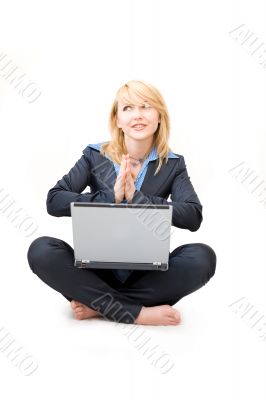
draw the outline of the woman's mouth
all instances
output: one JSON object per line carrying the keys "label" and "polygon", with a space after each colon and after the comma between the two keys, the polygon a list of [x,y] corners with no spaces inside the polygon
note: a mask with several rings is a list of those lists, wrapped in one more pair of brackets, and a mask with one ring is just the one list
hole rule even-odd
{"label": "woman's mouth", "polygon": [[134,125],[133,128],[133,129],[138,130],[142,130],[147,126],[142,124],[136,124],[138,125]]}

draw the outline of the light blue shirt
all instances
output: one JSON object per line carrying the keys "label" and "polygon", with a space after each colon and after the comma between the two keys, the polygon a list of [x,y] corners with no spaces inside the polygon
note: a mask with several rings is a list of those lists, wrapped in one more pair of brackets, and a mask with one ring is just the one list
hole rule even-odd
{"label": "light blue shirt", "polygon": [[[142,165],[142,167],[138,174],[136,178],[135,184],[136,190],[140,190],[146,174],[148,167],[149,162],[158,158],[158,154],[155,146],[153,146],[148,156],[144,161]],[[112,270],[114,274],[121,282],[125,282],[125,281],[132,272],[132,270],[114,269],[116,270]],[[89,144],[89,147],[100,151],[101,145],[107,142],[100,142],[102,143],[93,144]],[[120,169],[120,165],[111,160],[113,163],[115,170],[117,176],[118,176]],[[168,153],[168,158],[179,158],[175,153],[171,152]],[[122,203],[127,203],[127,200],[123,200]],[[106,154],[104,155],[110,160],[109,156]]]}

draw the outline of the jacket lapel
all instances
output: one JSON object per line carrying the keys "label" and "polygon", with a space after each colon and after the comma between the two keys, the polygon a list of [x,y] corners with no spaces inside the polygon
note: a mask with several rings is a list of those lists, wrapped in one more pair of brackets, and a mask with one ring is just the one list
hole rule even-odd
{"label": "jacket lapel", "polygon": [[155,177],[154,175],[157,165],[156,160],[153,160],[148,163],[146,174],[144,180],[140,189],[143,193],[151,194],[152,195],[156,195],[160,193],[160,189],[167,179],[169,174],[170,174],[171,169],[170,167],[170,163],[167,164],[162,166],[160,171]]}

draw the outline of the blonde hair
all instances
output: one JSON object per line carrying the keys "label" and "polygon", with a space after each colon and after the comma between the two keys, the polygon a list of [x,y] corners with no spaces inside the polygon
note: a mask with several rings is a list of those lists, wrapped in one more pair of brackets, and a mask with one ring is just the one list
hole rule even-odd
{"label": "blonde hair", "polygon": [[112,105],[109,120],[109,126],[111,134],[111,141],[101,145],[100,153],[103,155],[107,154],[110,158],[110,159],[118,164],[121,162],[122,154],[126,154],[127,152],[124,141],[124,133],[121,128],[117,128],[117,119],[118,101],[138,105],[142,105],[145,100],[158,111],[160,122],[154,136],[153,144],[156,148],[158,156],[158,167],[156,170],[154,176],[158,173],[163,164],[168,162],[168,152],[171,151],[168,143],[170,132],[170,127],[169,114],[164,99],[158,90],[149,83],[137,80],[131,80],[118,89],[115,99]]}

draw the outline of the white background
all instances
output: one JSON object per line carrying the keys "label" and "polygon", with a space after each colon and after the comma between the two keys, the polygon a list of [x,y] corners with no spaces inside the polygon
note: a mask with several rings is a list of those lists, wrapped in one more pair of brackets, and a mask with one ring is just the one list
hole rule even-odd
{"label": "white background", "polygon": [[[155,399],[179,397],[185,400],[196,398],[213,399],[265,399],[266,340],[230,305],[243,297],[266,320],[265,283],[265,235],[266,207],[258,196],[229,170],[241,163],[254,172],[258,182],[266,179],[265,150],[265,95],[266,71],[248,46],[243,44],[230,32],[242,24],[254,34],[258,44],[266,41],[265,1],[193,1],[104,0],[98,1],[6,1],[0,3],[0,53],[6,54],[39,88],[41,96],[32,104],[0,74],[0,167],[1,172],[0,187],[37,222],[38,230],[29,239],[1,212],[0,326],[37,361],[38,369],[28,377],[0,351],[1,397],[7,400],[21,397],[45,399],[49,396],[53,398],[102,398]],[[171,120],[170,146],[174,152],[184,155],[189,175],[203,206],[203,222],[197,233],[176,229],[172,239],[171,250],[184,243],[202,242],[211,245],[217,254],[217,273],[204,288],[184,298],[174,306],[182,313],[182,325],[173,327],[143,327],[144,332],[174,361],[174,369],[163,375],[133,345],[119,326],[105,320],[77,321],[73,319],[69,304],[64,297],[40,281],[29,269],[26,256],[29,245],[38,236],[46,235],[58,237],[72,244],[71,218],[55,218],[47,215],[45,202],[48,190],[74,165],[88,144],[109,140],[108,120],[111,104],[118,88],[131,79],[141,79],[153,84],[160,90],[168,106]]]}

